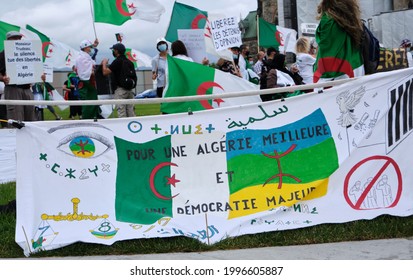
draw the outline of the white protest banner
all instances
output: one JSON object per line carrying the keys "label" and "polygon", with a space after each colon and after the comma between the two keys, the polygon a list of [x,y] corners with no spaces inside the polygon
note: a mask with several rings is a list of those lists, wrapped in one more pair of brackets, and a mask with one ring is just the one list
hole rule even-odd
{"label": "white protest banner", "polygon": [[206,56],[207,58],[204,36],[204,30],[202,29],[179,29],[178,32],[178,38],[184,43],[186,47],[188,52],[188,56],[192,58],[194,62],[202,63],[202,61]]}
{"label": "white protest banner", "polygon": [[220,51],[226,49],[237,46],[238,48],[242,43],[241,32],[238,25],[238,21],[236,17],[227,17],[224,18],[213,20],[210,19],[210,26],[215,48],[216,51]]}
{"label": "white protest banner", "polygon": [[41,47],[41,41],[11,40],[13,41],[4,41],[5,50],[6,70],[7,74],[10,78],[10,84],[28,84],[37,82],[41,81],[41,76],[43,73],[42,52]]}
{"label": "white protest banner", "polygon": [[27,122],[22,129],[17,130],[17,204],[16,241],[27,255],[42,250],[51,250],[78,242],[84,242],[110,245],[121,240],[186,236],[207,244],[213,244],[232,237],[263,232],[289,230],[327,223],[344,223],[350,221],[372,219],[381,215],[390,215],[403,217],[413,215],[413,180],[411,151],[413,146],[413,114],[410,106],[413,99],[413,68],[366,76],[320,93],[307,94],[275,101],[189,113],[93,121]]}

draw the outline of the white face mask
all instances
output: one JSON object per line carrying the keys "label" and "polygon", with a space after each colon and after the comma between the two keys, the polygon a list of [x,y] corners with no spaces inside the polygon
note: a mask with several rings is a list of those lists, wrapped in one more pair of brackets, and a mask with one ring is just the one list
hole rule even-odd
{"label": "white face mask", "polygon": [[167,50],[167,45],[165,44],[161,44],[158,46],[158,50],[161,52],[163,52]]}

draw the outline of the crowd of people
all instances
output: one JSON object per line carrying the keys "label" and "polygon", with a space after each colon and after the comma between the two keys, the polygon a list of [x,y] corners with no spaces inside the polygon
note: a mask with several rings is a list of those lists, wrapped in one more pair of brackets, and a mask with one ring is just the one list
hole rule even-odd
{"label": "crowd of people", "polygon": [[[363,26],[358,0],[335,1],[322,0],[317,8],[319,23],[314,40],[303,36],[297,39],[294,60],[287,63],[286,53],[280,53],[276,47],[260,48],[254,56],[250,52],[250,46],[244,44],[231,48],[232,60],[220,58],[216,63],[217,68],[259,85],[260,89],[307,84],[328,80],[360,76],[365,74],[363,64],[362,44],[363,38]],[[98,100],[96,81],[96,57],[99,43],[97,39],[93,42],[84,39],[80,44],[80,54],[77,59],[63,86],[63,94],[66,100]],[[156,84],[156,96],[161,99],[167,82],[166,75],[167,59],[168,55],[189,61],[194,61],[189,56],[184,43],[178,40],[170,44],[163,38],[159,38],[156,43],[157,54],[152,60],[152,78]],[[111,77],[111,84],[115,99],[131,99],[135,98],[132,88],[124,85],[122,80],[125,64],[130,67],[131,63],[125,55],[126,47],[121,43],[117,43],[111,47],[115,60],[109,65],[108,59],[103,59],[102,64],[103,75]],[[0,55],[0,81],[5,83],[3,98],[14,100],[33,100],[39,85],[31,88],[31,84],[19,85],[10,85],[5,66],[4,51]],[[0,107],[0,119],[7,120],[31,121],[38,120],[35,114],[35,106],[8,105]],[[100,106],[96,105],[85,105],[83,106],[70,106],[69,119],[95,119],[102,118]],[[135,113],[133,105],[116,105],[117,117],[134,117]],[[413,66],[412,51],[412,44],[410,40],[406,39],[401,42],[401,47],[406,49],[409,65]],[[288,97],[286,92],[285,94],[261,95],[262,101],[268,101]],[[12,31],[6,34],[6,40],[20,40],[23,36],[18,32]],[[46,106],[57,119],[61,119],[52,106]],[[136,72],[134,77],[130,78],[136,87]],[[201,64],[208,65],[209,61],[205,58]]]}

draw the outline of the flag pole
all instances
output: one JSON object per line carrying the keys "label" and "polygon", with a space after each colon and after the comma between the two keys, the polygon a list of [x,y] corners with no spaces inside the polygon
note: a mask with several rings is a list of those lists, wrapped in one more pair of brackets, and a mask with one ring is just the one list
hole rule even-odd
{"label": "flag pole", "polygon": [[95,39],[97,39],[97,35],[96,30],[94,18],[93,9],[92,0],[90,0],[90,7],[92,19],[94,33],[95,35]]}
{"label": "flag pole", "polygon": [[258,53],[260,50],[260,39],[259,41],[260,37],[259,32],[260,32],[259,27],[259,18],[258,11],[256,16],[257,32],[257,39]]}

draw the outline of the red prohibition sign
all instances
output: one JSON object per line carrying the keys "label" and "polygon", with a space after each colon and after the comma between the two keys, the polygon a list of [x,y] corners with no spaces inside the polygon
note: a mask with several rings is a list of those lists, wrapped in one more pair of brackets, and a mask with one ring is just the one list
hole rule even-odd
{"label": "red prohibition sign", "polygon": [[[397,192],[396,196],[392,204],[384,208],[391,208],[397,205],[400,199],[402,191],[402,177],[400,169],[396,162],[392,158],[385,156],[372,156],[361,161],[354,166],[347,175],[344,182],[344,196],[347,202],[353,209],[360,210],[370,210],[368,209],[361,209],[360,207],[370,191],[385,170],[392,165],[397,175],[397,179],[398,183]],[[355,171],[364,164],[370,161],[376,161],[374,160],[384,161],[384,164],[373,178],[361,195],[355,205],[353,204],[348,195],[348,191],[350,179]]]}

